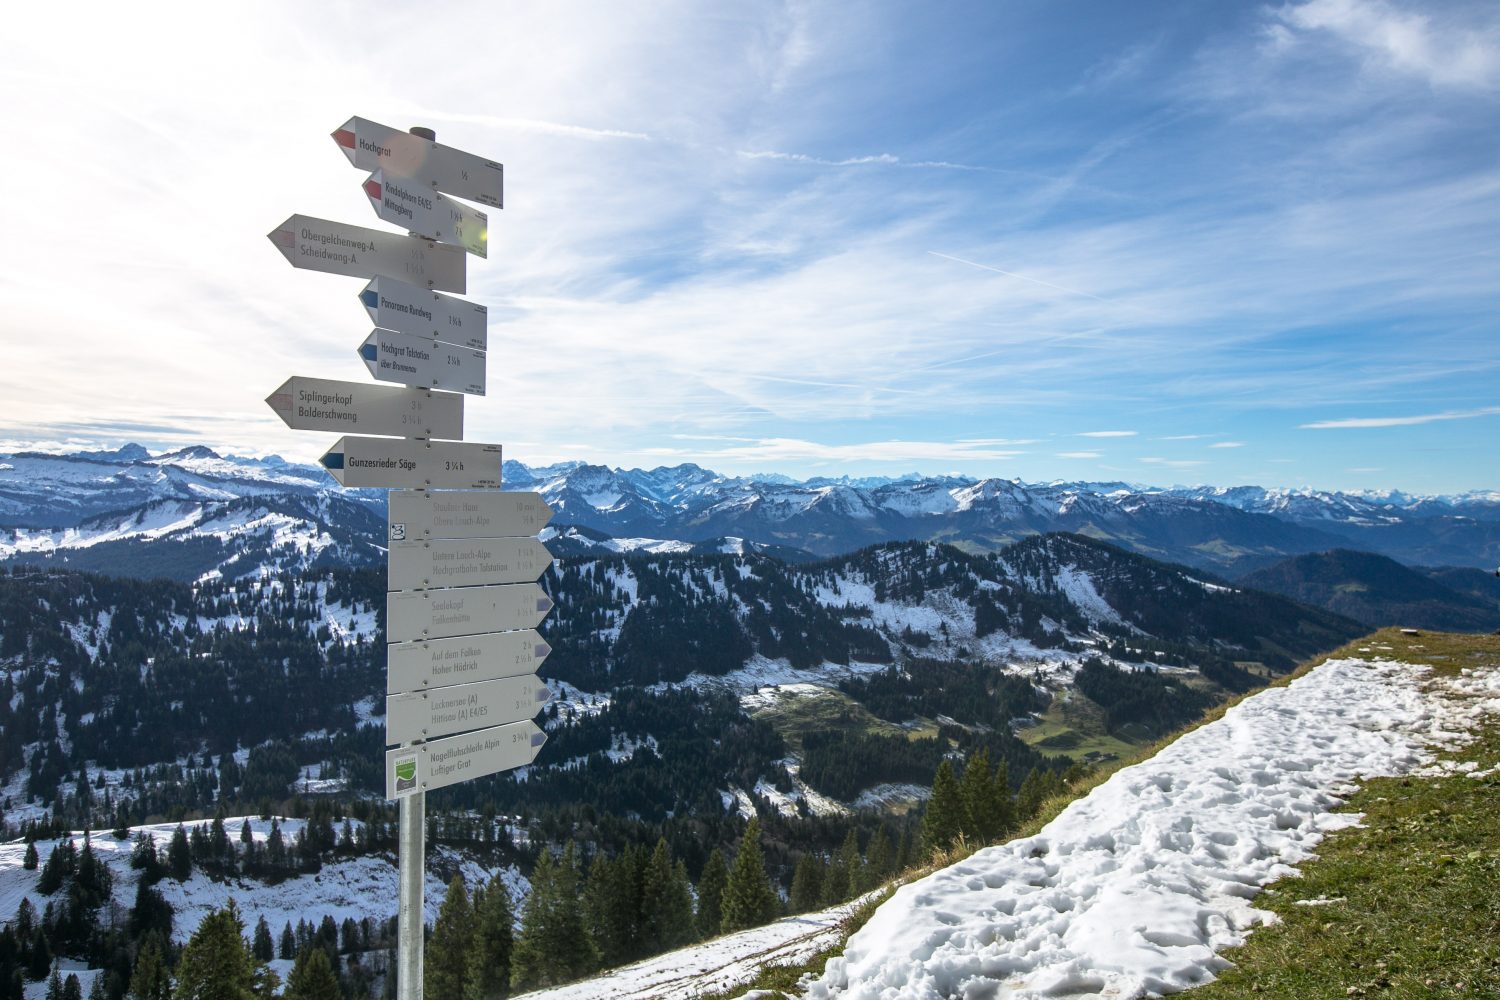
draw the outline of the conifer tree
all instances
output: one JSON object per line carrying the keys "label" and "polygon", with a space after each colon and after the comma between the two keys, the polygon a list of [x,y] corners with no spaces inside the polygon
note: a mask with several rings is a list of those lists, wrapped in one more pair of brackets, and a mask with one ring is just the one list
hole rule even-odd
{"label": "conifer tree", "polygon": [[895,858],[895,848],[892,843],[889,831],[883,825],[872,834],[866,854],[865,877],[859,891],[867,891],[881,885],[894,874]]}
{"label": "conifer tree", "polygon": [[802,855],[795,868],[790,893],[790,908],[793,913],[801,913],[813,910],[818,907],[822,897],[823,864],[819,858],[810,851]]}
{"label": "conifer tree", "polygon": [[171,993],[171,981],[157,935],[153,934],[146,938],[137,956],[129,987],[129,993],[132,1000],[169,1000]]}
{"label": "conifer tree", "polygon": [[724,890],[728,879],[728,871],[722,852],[716,848],[711,849],[697,886],[698,905],[697,910],[697,924],[700,936],[706,938],[718,935],[722,924],[722,902]]}
{"label": "conifer tree", "polygon": [[895,870],[899,872],[904,871],[914,866],[917,862],[917,850],[912,823],[908,822],[904,824],[897,852],[895,864]]}
{"label": "conifer tree", "polygon": [[992,795],[997,809],[997,838],[1007,835],[1017,827],[1016,810],[1011,791],[1008,763],[1002,758],[995,766]]}
{"label": "conifer tree", "polygon": [[658,842],[646,867],[642,882],[641,905],[642,943],[643,953],[650,954],[677,948],[695,939],[693,904],[685,870],[673,862],[666,840],[663,836]]}
{"label": "conifer tree", "polygon": [[279,939],[277,958],[284,960],[293,959],[296,953],[296,942],[292,927],[288,919],[285,923]]}
{"label": "conifer tree", "polygon": [[514,909],[509,890],[501,876],[496,874],[486,887],[476,891],[474,907],[475,925],[468,965],[466,987],[464,1000],[499,1000],[508,994],[513,946]]}
{"label": "conifer tree", "polygon": [[723,896],[721,930],[725,933],[765,924],[776,916],[779,902],[765,869],[760,839],[760,826],[758,817],[752,817],[747,825],[734,865],[730,872]]}
{"label": "conifer tree", "polygon": [[288,978],[283,1000],[343,1000],[337,976],[330,964],[325,948],[315,947],[303,950],[298,956]]}
{"label": "conifer tree", "polygon": [[845,839],[835,854],[834,866],[843,873],[843,892],[840,899],[830,901],[836,903],[850,899],[862,892],[865,881],[864,864],[859,847],[856,829],[850,828]]}
{"label": "conifer tree", "polygon": [[54,968],[49,976],[45,994],[45,1000],[62,1000],[63,988],[63,984],[58,969]]}
{"label": "conifer tree", "polygon": [[39,859],[34,840],[27,843],[23,859],[23,869],[30,871],[37,870]]}
{"label": "conifer tree", "polygon": [[177,984],[172,1000],[256,1000],[258,980],[255,963],[243,938],[243,923],[232,899],[225,908],[211,912],[206,916],[185,947],[177,968]]}
{"label": "conifer tree", "polygon": [[1049,795],[1049,783],[1046,776],[1052,773],[1044,768],[1035,767],[1026,774],[1017,795],[1017,817],[1022,820],[1029,819],[1039,812],[1041,804]]}
{"label": "conifer tree", "polygon": [[62,995],[62,1000],[83,1000],[81,982],[76,974],[70,973],[63,982],[61,997]]}
{"label": "conifer tree", "polygon": [[951,762],[945,758],[937,768],[923,820],[923,837],[925,849],[929,855],[952,846],[960,834],[962,827],[963,809],[958,786],[953,774]]}
{"label": "conifer tree", "polygon": [[173,834],[167,853],[167,869],[172,878],[180,882],[185,881],[191,873],[192,861],[191,849],[184,826],[180,822]]}
{"label": "conifer tree", "polygon": [[592,971],[598,960],[597,950],[585,929],[579,897],[576,852],[570,841],[560,858],[555,860],[543,849],[532,875],[532,890],[523,907],[520,934],[512,952],[512,987],[519,990],[568,982]]}
{"label": "conifer tree", "polygon": [[[991,775],[988,749],[982,747],[969,759],[960,783],[960,794],[964,808],[964,822],[963,831],[970,840],[978,844],[987,844],[998,838],[1008,827],[1008,786],[1001,795],[1001,783]],[[1008,777],[1001,775],[1007,783]]]}
{"label": "conifer tree", "polygon": [[450,882],[431,937],[426,946],[423,975],[423,1000],[463,1000],[473,933],[473,912],[468,893],[461,876],[455,875]]}
{"label": "conifer tree", "polygon": [[264,915],[262,914],[257,921],[253,934],[252,943],[252,953],[258,961],[268,962],[275,958],[274,944],[269,927]]}

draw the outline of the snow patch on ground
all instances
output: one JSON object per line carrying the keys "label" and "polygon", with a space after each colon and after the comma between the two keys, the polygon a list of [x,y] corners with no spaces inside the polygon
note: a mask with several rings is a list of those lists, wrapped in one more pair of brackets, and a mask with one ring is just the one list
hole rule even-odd
{"label": "snow patch on ground", "polygon": [[980,851],[963,862],[899,889],[810,987],[810,997],[861,1000],[963,996],[1033,998],[1078,994],[1124,996],[1171,993],[1210,981],[1229,962],[1218,954],[1274,915],[1250,905],[1262,886],[1296,871],[1326,833],[1358,823],[1358,815],[1332,813],[1359,778],[1406,773],[1431,761],[1433,748],[1459,745],[1480,714],[1500,711],[1500,671],[1466,675],[1450,685],[1477,697],[1459,703],[1421,689],[1427,669],[1386,661],[1347,659],[1326,662],[1285,688],[1272,688],[1246,700],[1217,721],[1185,735],[1148,761],[1123,769],[1060,814],[1037,835]]}

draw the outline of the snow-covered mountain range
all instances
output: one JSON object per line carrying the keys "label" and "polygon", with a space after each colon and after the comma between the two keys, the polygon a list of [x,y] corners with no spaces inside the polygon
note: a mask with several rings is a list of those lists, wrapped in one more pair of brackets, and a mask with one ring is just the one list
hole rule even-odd
{"label": "snow-covered mountain range", "polygon": [[[943,540],[974,551],[994,551],[1026,535],[1065,530],[1103,538],[1147,555],[1238,575],[1294,555],[1343,547],[1378,552],[1409,564],[1491,566],[1500,559],[1500,490],[1444,496],[1207,486],[1159,488],[1123,483],[1023,483],[1016,480],[910,476],[899,479],[812,479],[800,482],[776,475],[729,477],[692,465],[624,470],[574,462],[537,468],[507,460],[503,475],[508,488],[540,491],[556,512],[554,525],[584,528],[643,547],[678,541],[711,548],[745,543],[826,557],[888,540]],[[164,561],[181,577],[209,572],[250,573],[265,562],[307,564],[329,559],[358,564],[380,557],[382,490],[342,490],[319,467],[291,464],[275,456],[259,459],[221,456],[202,446],[156,456],[130,444],[116,451],[57,455],[22,453],[0,457],[0,558],[37,559],[56,553],[76,567],[135,574],[161,570]]]}

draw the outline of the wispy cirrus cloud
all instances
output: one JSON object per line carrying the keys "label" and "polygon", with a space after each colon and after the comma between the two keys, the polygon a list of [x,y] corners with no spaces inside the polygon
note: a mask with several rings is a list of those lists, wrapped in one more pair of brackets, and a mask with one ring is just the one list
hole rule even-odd
{"label": "wispy cirrus cloud", "polygon": [[1073,451],[1069,452],[1060,452],[1055,454],[1060,458],[1079,460],[1085,460],[1098,459],[1103,457],[1103,453],[1092,451]]}
{"label": "wispy cirrus cloud", "polygon": [[1452,411],[1404,416],[1346,418],[1312,422],[1299,425],[1300,429],[1339,429],[1376,428],[1420,425],[1443,421],[1464,420],[1493,415],[1500,414],[1500,407],[1488,407],[1479,409],[1464,411]]}
{"label": "wispy cirrus cloud", "polygon": [[1103,430],[1095,431],[1079,432],[1076,436],[1094,438],[1120,438],[1137,436],[1138,432],[1134,430]]}
{"label": "wispy cirrus cloud", "polygon": [[1245,442],[1239,441],[1219,441],[1208,446],[1213,449],[1230,449],[1245,447]]}
{"label": "wispy cirrus cloud", "polygon": [[1145,464],[1169,468],[1182,469],[1201,467],[1209,463],[1202,460],[1196,460],[1174,459],[1162,457],[1143,457],[1138,460]]}

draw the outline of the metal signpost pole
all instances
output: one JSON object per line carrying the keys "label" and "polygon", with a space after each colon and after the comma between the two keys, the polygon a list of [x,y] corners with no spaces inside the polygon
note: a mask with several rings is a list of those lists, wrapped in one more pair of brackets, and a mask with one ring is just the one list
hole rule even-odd
{"label": "metal signpost pole", "polygon": [[[402,1000],[422,1000],[425,956],[425,916],[424,895],[425,873],[425,791],[420,789],[415,793],[401,798],[399,807],[398,888],[397,999]],[[433,130],[414,126],[409,132],[429,141],[436,140]],[[390,497],[397,491],[388,491],[388,507],[387,545],[390,545]]]}
{"label": "metal signpost pole", "polygon": [[320,461],[341,487],[388,489],[386,638],[388,643],[385,797],[399,800],[397,994],[400,1000],[423,1000],[426,791],[529,765],[547,740],[532,719],[552,695],[535,673],[551,647],[534,631],[553,604],[536,582],[553,559],[537,537],[553,512],[536,493],[500,493],[502,446],[463,441],[464,396],[486,394],[487,308],[440,292],[465,292],[467,255],[487,257],[487,215],[454,199],[466,199],[498,209],[503,205],[503,165],[437,143],[431,129],[396,130],[356,116],[332,135],[353,166],[373,173],[363,187],[380,219],[407,223],[407,236],[293,214],[268,236],[293,267],[369,280],[358,298],[377,326],[358,349],[372,376],[402,389],[294,375],[265,400],[290,429],[343,433]]}
{"label": "metal signpost pole", "polygon": [[398,870],[399,888],[397,967],[397,997],[401,1000],[422,1000],[424,950],[425,802],[425,792],[419,791],[400,799],[399,816]]}

